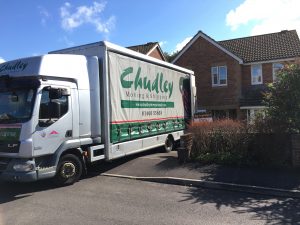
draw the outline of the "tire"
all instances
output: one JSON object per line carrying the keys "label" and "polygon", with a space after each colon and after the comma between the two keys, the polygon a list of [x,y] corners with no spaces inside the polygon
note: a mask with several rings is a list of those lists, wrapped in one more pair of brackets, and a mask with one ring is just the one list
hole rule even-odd
{"label": "tire", "polygon": [[61,157],[59,161],[55,177],[54,178],[55,183],[60,186],[69,185],[73,184],[78,181],[82,174],[83,168],[82,162],[81,161],[76,155],[70,154],[66,154]]}
{"label": "tire", "polygon": [[165,152],[169,153],[170,152],[174,149],[175,143],[173,138],[170,134],[166,139],[164,147],[165,151]]}

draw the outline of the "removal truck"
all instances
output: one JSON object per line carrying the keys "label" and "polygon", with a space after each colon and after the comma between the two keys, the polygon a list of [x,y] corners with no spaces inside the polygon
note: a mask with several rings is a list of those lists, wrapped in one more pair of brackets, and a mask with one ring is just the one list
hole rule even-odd
{"label": "removal truck", "polygon": [[0,179],[24,182],[53,177],[58,184],[71,184],[77,181],[86,170],[88,165],[100,160],[111,160],[160,146],[164,146],[166,151],[172,151],[175,142],[182,135],[187,124],[192,119],[194,110],[195,82],[192,71],[165,62],[107,42],[99,42],[56,51],[42,56],[37,56],[10,61],[0,64]]}

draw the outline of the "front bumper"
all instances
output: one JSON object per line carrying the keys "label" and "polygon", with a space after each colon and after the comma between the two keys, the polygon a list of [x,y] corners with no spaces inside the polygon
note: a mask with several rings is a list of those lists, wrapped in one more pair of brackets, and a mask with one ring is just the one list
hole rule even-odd
{"label": "front bumper", "polygon": [[[56,167],[55,165],[44,167],[38,167],[37,168],[35,159],[20,159],[12,158],[14,159],[6,158],[1,158],[0,156],[0,180],[10,181],[21,182],[30,182],[43,179],[51,178],[55,176],[56,172]],[[21,165],[25,165],[23,164],[27,165],[30,164],[31,166],[29,171],[16,171],[16,164],[19,169]]]}
{"label": "front bumper", "polygon": [[0,178],[1,180],[17,182],[29,182],[36,181],[37,179],[37,173],[36,171],[33,171],[29,172],[0,172]]}
{"label": "front bumper", "polygon": [[24,182],[28,182],[35,181],[38,179],[37,172],[35,169],[35,165],[34,168],[34,169],[30,171],[15,171],[14,168],[15,165],[22,164],[29,162],[34,164],[34,161],[26,159],[16,159],[0,158],[0,179],[3,180],[9,181]]}

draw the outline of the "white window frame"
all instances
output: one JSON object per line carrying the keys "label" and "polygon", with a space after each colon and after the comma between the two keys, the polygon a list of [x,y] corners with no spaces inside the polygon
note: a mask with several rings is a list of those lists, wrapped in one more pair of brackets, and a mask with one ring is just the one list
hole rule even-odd
{"label": "white window frame", "polygon": [[[227,66],[225,65],[223,66],[212,66],[211,69],[211,75],[212,83],[212,87],[225,86],[227,86],[228,75],[227,74]],[[225,68],[226,75],[225,73],[226,78],[225,81],[226,81],[225,84],[221,84],[220,75],[220,68]],[[216,67],[217,73],[217,83],[214,83],[214,74],[213,72]]]}
{"label": "white window frame", "polygon": [[[276,74],[278,70],[282,69],[284,66],[285,65],[281,62],[275,62],[277,63],[273,63],[272,66],[273,80],[273,82],[275,82],[277,78]],[[275,68],[275,65],[282,65],[279,67],[276,66]]]}
{"label": "white window frame", "polygon": [[249,124],[253,124],[254,121],[258,113],[262,114],[263,118],[265,117],[265,113],[264,110],[268,107],[264,106],[244,106],[239,108],[242,110],[246,110],[247,122]]}
{"label": "white window frame", "polygon": [[[263,79],[262,68],[262,64],[255,64],[251,65],[251,84],[254,85],[263,84]],[[253,70],[254,72],[254,67],[258,67],[256,66],[260,67],[260,69],[261,73],[256,77],[260,77],[259,76],[261,77],[261,81],[259,83],[258,78],[254,82],[254,74]]]}

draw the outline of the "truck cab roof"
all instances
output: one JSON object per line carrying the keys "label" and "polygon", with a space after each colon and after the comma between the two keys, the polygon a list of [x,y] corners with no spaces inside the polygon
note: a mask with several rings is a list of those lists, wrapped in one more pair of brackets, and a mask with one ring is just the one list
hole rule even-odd
{"label": "truck cab roof", "polygon": [[5,62],[0,64],[0,76],[6,76],[14,78],[21,77],[29,77],[46,78],[51,79],[51,77],[60,78],[70,79],[74,80],[78,83],[78,79],[83,80],[85,76],[88,80],[88,65],[90,61],[97,62],[97,57],[91,57],[80,55],[56,54],[48,54],[44,55],[18,59]]}

